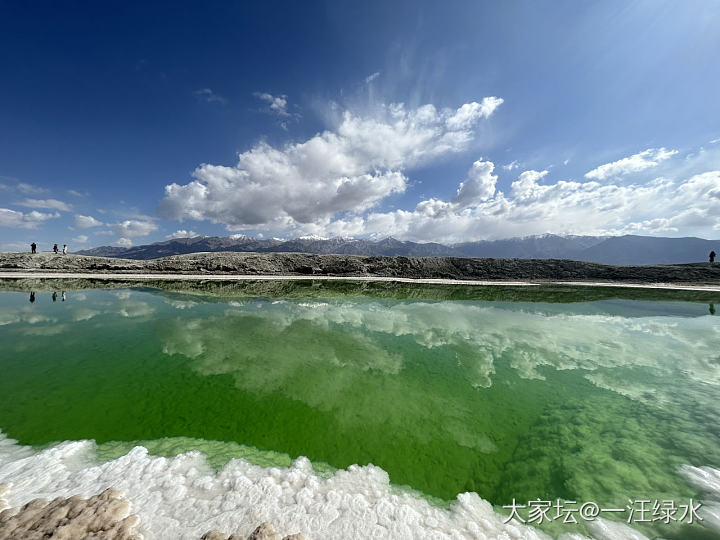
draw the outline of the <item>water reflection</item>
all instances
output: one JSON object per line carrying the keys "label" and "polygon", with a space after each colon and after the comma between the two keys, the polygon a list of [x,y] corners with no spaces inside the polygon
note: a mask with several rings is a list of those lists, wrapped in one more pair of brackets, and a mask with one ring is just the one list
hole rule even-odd
{"label": "water reflection", "polygon": [[[628,318],[601,314],[548,313],[497,307],[488,304],[445,302],[338,302],[257,301],[236,305],[217,316],[202,318],[178,318],[162,330],[164,349],[168,354],[180,354],[196,360],[197,370],[206,373],[242,373],[239,385],[258,385],[254,377],[277,380],[292,377],[297,364],[317,364],[395,374],[414,356],[432,354],[452,358],[464,371],[470,386],[491,387],[498,363],[508,364],[522,379],[545,379],[547,367],[557,370],[581,370],[588,373],[588,380],[607,389],[614,389],[612,371],[627,367],[635,372],[643,368],[664,376],[687,376],[705,384],[720,385],[719,362],[720,327],[709,317],[694,318],[654,316]],[[619,393],[643,400],[643,393],[627,392],[627,374],[623,372],[617,381]],[[297,342],[294,354],[286,354],[285,348],[289,342]]]}

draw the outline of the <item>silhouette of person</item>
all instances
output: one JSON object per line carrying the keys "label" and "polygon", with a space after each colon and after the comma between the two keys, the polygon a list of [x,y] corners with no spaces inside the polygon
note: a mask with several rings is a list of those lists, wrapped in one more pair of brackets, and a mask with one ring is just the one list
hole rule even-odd
{"label": "silhouette of person", "polygon": [[30,292],[30,296],[29,299],[30,303],[34,303],[35,301],[35,294],[34,292]]}
{"label": "silhouette of person", "polygon": [[35,242],[32,242],[31,245],[31,252],[32,254],[36,254],[36,250],[37,246]]}
{"label": "silhouette of person", "polygon": [[710,303],[709,306],[709,311],[711,315],[715,315],[715,313],[716,311],[713,303]]}
{"label": "silhouette of person", "polygon": [[63,255],[67,254],[67,246],[68,245],[64,244],[62,249],[62,253]]}
{"label": "silhouette of person", "polygon": [[713,251],[710,252],[709,256],[709,260],[710,264],[713,264],[715,259],[716,254],[713,249]]}
{"label": "silhouette of person", "polygon": [[58,249],[58,244],[54,244],[53,248],[53,252],[56,254],[58,254],[59,248]]}
{"label": "silhouette of person", "polygon": [[57,301],[57,292],[53,292],[52,297],[52,301],[55,302]]}

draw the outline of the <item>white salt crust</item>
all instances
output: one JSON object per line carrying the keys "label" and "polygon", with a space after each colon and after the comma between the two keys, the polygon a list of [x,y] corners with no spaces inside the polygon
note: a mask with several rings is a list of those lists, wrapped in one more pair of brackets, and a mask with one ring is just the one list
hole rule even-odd
{"label": "white salt crust", "polygon": [[[375,466],[352,466],[326,477],[317,476],[307,458],[297,458],[289,468],[256,466],[242,459],[231,460],[219,473],[212,470],[201,453],[193,451],[170,458],[150,456],[144,447],[136,447],[120,458],[102,463],[97,460],[94,441],[65,442],[41,451],[20,445],[0,432],[0,508],[21,506],[33,499],[77,495],[91,497],[110,487],[122,491],[141,520],[136,530],[147,540],[171,538],[195,540],[211,529],[247,536],[263,521],[272,522],[279,534],[302,533],[312,540],[381,538],[404,539],[550,539],[548,535],[514,521],[504,525],[504,518],[475,493],[460,494],[448,510],[432,506],[429,502],[390,487],[388,473]],[[588,524],[593,536],[600,540],[646,539],[624,524],[599,520]],[[577,534],[562,534],[558,540],[579,540],[587,538]]]}
{"label": "white salt crust", "polygon": [[703,467],[683,466],[680,471],[687,480],[701,490],[705,495],[700,515],[703,519],[703,524],[720,532],[720,470],[709,467]]}

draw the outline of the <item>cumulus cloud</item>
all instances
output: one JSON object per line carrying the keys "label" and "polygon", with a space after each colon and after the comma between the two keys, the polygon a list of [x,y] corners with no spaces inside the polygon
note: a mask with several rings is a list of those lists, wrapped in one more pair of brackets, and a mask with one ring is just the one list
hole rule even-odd
{"label": "cumulus cloud", "polygon": [[198,99],[205,102],[210,103],[227,104],[228,100],[212,91],[212,89],[208,88],[203,88],[193,92],[193,95]]}
{"label": "cumulus cloud", "polygon": [[539,186],[538,181],[548,174],[548,170],[541,171],[529,170],[520,174],[517,180],[511,184],[511,193],[517,198],[521,199],[531,197],[533,196],[543,189]]}
{"label": "cumulus cloud", "polygon": [[37,208],[48,209],[63,211],[72,211],[72,206],[66,203],[56,199],[34,199],[28,198],[15,204],[21,206]]}
{"label": "cumulus cloud", "polygon": [[199,236],[195,231],[182,229],[178,230],[171,234],[166,236],[166,239],[190,238]]}
{"label": "cumulus cloud", "polygon": [[86,243],[89,239],[87,235],[79,235],[71,239],[72,243],[82,244]]}
{"label": "cumulus cloud", "polygon": [[495,192],[495,188],[498,176],[492,175],[495,166],[491,161],[475,161],[465,181],[461,183],[457,191],[457,195],[452,200],[459,208],[463,208],[477,204],[491,197]]}
{"label": "cumulus cloud", "polygon": [[265,92],[256,92],[254,95],[259,99],[267,103],[270,111],[280,116],[290,116],[287,110],[287,95],[281,95],[273,96],[272,94]]}
{"label": "cumulus cloud", "polygon": [[[278,148],[262,143],[239,155],[237,165],[233,167],[204,164],[193,173],[194,180],[185,185],[171,184],[165,187],[165,197],[159,205],[159,213],[165,218],[204,220],[225,224],[230,230],[249,228],[289,229],[299,225],[328,223],[338,213],[359,214],[365,212],[390,195],[403,192],[408,184],[404,169],[430,162],[438,158],[465,150],[472,139],[475,126],[481,119],[489,117],[502,102],[501,98],[487,97],[480,102],[467,103],[456,109],[438,109],[431,104],[409,110],[403,103],[386,106],[375,117],[362,117],[346,111],[335,130],[322,132],[305,141]],[[480,196],[480,179],[468,176],[468,186],[460,199]]]}
{"label": "cumulus cloud", "polygon": [[[161,216],[171,219],[205,220],[225,225],[228,231],[267,230],[276,236],[292,237],[303,236],[395,237],[406,240],[450,243],[547,233],[586,234],[660,234],[681,232],[706,236],[720,228],[720,171],[706,159],[674,165],[675,176],[630,184],[613,179],[655,167],[678,152],[664,148],[650,149],[589,171],[582,180],[551,179],[548,170],[524,170],[507,189],[499,190],[495,164],[488,160],[475,160],[465,178],[447,179],[457,186],[454,194],[445,198],[434,197],[420,201],[414,209],[378,211],[378,204],[393,195],[403,193],[408,185],[407,171],[467,150],[480,120],[491,116],[503,99],[490,97],[452,109],[439,109],[430,104],[411,109],[403,104],[384,105],[369,117],[346,111],[339,117],[336,127],[303,141],[278,147],[262,143],[239,155],[236,166],[204,164],[196,169],[189,184],[168,184],[158,210]],[[517,160],[502,166],[508,171],[518,168]],[[182,229],[175,234],[192,234]]]}
{"label": "cumulus cloud", "polygon": [[157,225],[151,221],[131,219],[113,225],[116,234],[117,234],[125,239],[141,236],[145,236],[158,229]]}
{"label": "cumulus cloud", "polygon": [[91,216],[76,214],[74,218],[73,227],[82,229],[95,227],[104,225],[103,223]]}
{"label": "cumulus cloud", "polygon": [[299,227],[303,233],[355,236],[367,235],[381,237],[391,235],[404,240],[452,242],[503,238],[561,231],[568,234],[655,234],[682,231],[708,236],[720,223],[720,197],[714,196],[720,188],[720,171],[711,171],[676,180],[660,178],[644,184],[618,185],[596,182],[559,181],[541,184],[548,171],[524,171],[513,184],[509,194],[497,191],[494,196],[467,207],[436,199],[424,200],[411,211],[401,210],[350,217]]}
{"label": "cumulus cloud", "polygon": [[509,163],[502,166],[503,169],[509,171],[519,168],[518,160],[514,160]]}
{"label": "cumulus cloud", "polygon": [[47,220],[60,217],[59,212],[49,213],[43,213],[34,210],[26,213],[5,208],[0,208],[0,226],[15,228],[36,229],[41,224]]}
{"label": "cumulus cloud", "polygon": [[478,118],[487,118],[503,103],[503,99],[495,97],[485,97],[481,103],[473,102],[464,104],[453,114],[446,120],[446,127],[452,131],[466,130],[471,128],[476,122]]}
{"label": "cumulus cloud", "polygon": [[122,237],[117,240],[114,243],[116,246],[130,248],[133,244],[131,239]]}
{"label": "cumulus cloud", "polygon": [[654,167],[678,153],[678,150],[668,150],[663,147],[658,149],[648,149],[644,151],[616,161],[602,165],[586,173],[584,178],[599,180],[604,180],[608,178],[626,175],[631,173],[638,172]]}

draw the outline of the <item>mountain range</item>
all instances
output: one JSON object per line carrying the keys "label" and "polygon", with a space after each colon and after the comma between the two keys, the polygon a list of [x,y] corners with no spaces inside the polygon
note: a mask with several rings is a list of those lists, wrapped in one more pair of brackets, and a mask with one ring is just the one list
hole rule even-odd
{"label": "mountain range", "polygon": [[707,240],[695,237],[673,238],[628,235],[611,237],[595,236],[564,236],[549,234],[545,235],[501,240],[469,242],[450,245],[401,241],[390,237],[378,241],[338,238],[258,239],[245,236],[181,238],[127,248],[104,246],[76,252],[79,254],[145,260],[174,255],[201,252],[283,252],[430,257],[437,256],[495,258],[567,259],[619,265],[642,264],[670,264],[707,261],[709,252],[713,249],[720,254],[720,240]]}

